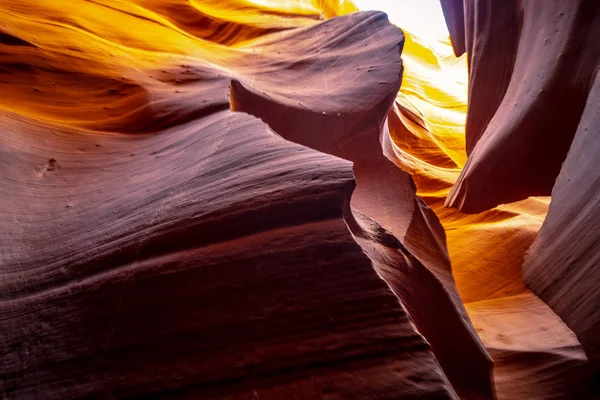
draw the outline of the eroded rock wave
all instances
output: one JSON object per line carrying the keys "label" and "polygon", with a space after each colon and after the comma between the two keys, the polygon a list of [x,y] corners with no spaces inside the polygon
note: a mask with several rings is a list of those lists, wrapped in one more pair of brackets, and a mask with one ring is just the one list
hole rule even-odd
{"label": "eroded rock wave", "polygon": [[[483,390],[489,390],[488,360],[454,291],[441,227],[434,214],[416,197],[411,178],[384,158],[379,142],[380,128],[400,84],[402,34],[380,13],[361,13],[302,28],[308,16],[287,16],[295,29],[281,33],[251,30],[240,44],[208,32],[191,32],[163,8],[131,3],[82,2],[80,12],[67,15],[51,3],[34,11],[14,3],[1,4],[12,19],[0,62],[4,71],[2,123],[2,219],[1,300],[2,392],[10,398],[112,397],[209,398],[368,398],[457,398],[439,363],[458,366],[457,354],[439,336],[416,299],[401,295],[399,280],[391,287],[384,279],[417,265],[432,281],[418,285],[437,294],[432,305],[443,304],[459,341],[475,349],[474,360],[481,359]],[[357,231],[349,230],[351,203],[388,227],[393,243],[404,243],[398,260],[387,266],[399,272],[378,275],[378,252],[363,250]],[[144,34],[152,23],[152,35],[118,34],[119,24],[98,24],[109,19],[137,26]],[[417,245],[414,224],[432,246],[432,253]],[[255,114],[271,125],[275,132],[258,119],[228,110],[231,99],[232,110]],[[33,36],[26,31],[27,24],[36,25],[45,36]],[[376,182],[369,174],[388,174],[390,180]],[[450,377],[459,392],[465,378]],[[435,275],[446,273],[445,285],[438,284]],[[247,26],[228,24],[225,33]],[[320,151],[315,151],[283,139],[278,135]],[[376,247],[382,238],[370,238]],[[402,302],[410,302],[411,315]]]}

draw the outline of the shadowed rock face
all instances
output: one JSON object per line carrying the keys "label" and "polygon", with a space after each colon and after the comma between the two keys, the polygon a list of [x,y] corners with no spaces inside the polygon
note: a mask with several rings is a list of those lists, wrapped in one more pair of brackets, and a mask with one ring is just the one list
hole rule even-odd
{"label": "shadowed rock face", "polygon": [[[463,135],[466,101],[447,84],[462,61],[439,51],[450,43],[431,46],[391,25],[383,12],[358,12],[349,1],[325,0],[270,1],[166,0],[73,0],[67,8],[62,2],[0,0],[0,269],[0,394],[7,399],[119,398],[238,399],[593,399],[588,384],[597,380],[599,367],[597,258],[595,153],[599,102],[597,76],[599,7],[594,1],[442,1],[456,54],[469,53],[470,83],[466,142]],[[549,214],[536,239],[547,209],[547,199],[533,199],[489,209],[498,204],[549,191],[558,173]],[[469,155],[469,159],[448,200],[473,216],[444,206],[444,199]]]}
{"label": "shadowed rock face", "polygon": [[599,64],[600,50],[600,4],[593,0],[561,1],[498,1],[476,0],[452,1],[442,0],[456,53],[468,52],[470,72],[469,105],[466,129],[466,142],[469,159],[448,198],[447,204],[470,213],[477,213],[501,204],[521,200],[534,195],[549,195],[568,151],[581,118]]}
{"label": "shadowed rock face", "polygon": [[[352,237],[342,217],[354,184],[350,163],[284,141],[257,119],[223,110],[175,130],[139,137],[89,136],[77,131],[62,132],[50,144],[19,154],[19,143],[35,143],[36,135],[49,133],[9,119],[13,157],[3,181],[9,188],[3,200],[3,225],[10,216],[24,222],[3,232],[2,311],[2,392],[9,398],[78,398],[86,396],[184,398],[254,398],[285,398],[289,392],[316,399],[334,393],[345,398],[362,398],[371,391],[391,400],[415,392],[438,398],[452,398],[452,392],[428,347],[397,298],[375,272],[370,261]],[[73,136],[85,152],[67,154]],[[51,166],[45,162],[48,153],[57,158]],[[64,186],[81,191],[77,195],[62,190]],[[50,248],[44,244],[52,240],[61,244]]]}
{"label": "shadowed rock face", "polygon": [[[398,168],[383,154],[382,147],[388,137],[386,114],[399,88],[402,67],[397,58],[400,48],[386,40],[386,33],[398,30],[380,21],[373,20],[371,25],[354,24],[352,29],[341,36],[332,28],[330,36],[308,35],[297,37],[293,47],[287,48],[286,54],[301,58],[305,47],[322,45],[327,46],[336,41],[343,41],[348,33],[363,38],[363,44],[349,46],[350,53],[357,50],[364,55],[357,67],[344,69],[339,82],[334,77],[325,87],[311,88],[312,97],[305,96],[306,84],[321,72],[342,68],[341,56],[321,57],[290,84],[284,86],[288,96],[281,96],[282,101],[265,93],[263,86],[274,82],[276,78],[259,76],[247,81],[233,82],[231,93],[232,108],[258,116],[285,138],[312,148],[353,162],[357,186],[352,196],[351,205],[379,223],[402,243],[407,254],[413,258],[411,274],[403,276],[401,270],[382,275],[404,302],[419,329],[431,344],[435,354],[455,388],[462,396],[478,398],[492,396],[491,363],[470,322],[455,287],[445,243],[445,234],[437,217],[429,207],[415,195],[415,187],[411,176]],[[362,93],[369,93],[369,98],[381,94],[382,99],[373,99],[377,105],[369,109],[364,108],[365,99]],[[347,96],[334,96],[330,101],[331,91],[327,87],[334,87],[345,92]],[[330,27],[339,24],[339,20],[333,19],[323,25]],[[344,112],[336,112],[330,107],[336,103]],[[429,293],[427,302],[418,293]],[[278,42],[265,42],[267,49]],[[393,74],[383,75],[391,70]]]}
{"label": "shadowed rock face", "polygon": [[600,376],[600,309],[600,286],[597,278],[600,271],[598,221],[600,213],[600,178],[597,161],[600,150],[600,74],[597,74],[594,86],[591,91],[572,144],[552,192],[552,200],[547,217],[536,239],[530,248],[524,266],[525,281],[565,322],[577,334],[591,363],[596,376]]}
{"label": "shadowed rock face", "polygon": [[495,364],[496,388],[501,397],[550,399],[597,398],[597,391],[590,395],[590,382],[598,382],[600,368],[598,256],[598,176],[597,167],[600,94],[598,72],[600,68],[600,3],[593,1],[513,1],[499,2],[471,0],[449,1],[441,0],[456,54],[467,52],[469,57],[469,106],[466,129],[466,149],[470,157],[445,203],[468,213],[479,212],[532,195],[553,194],[547,216],[528,250],[522,265],[523,279],[528,288],[519,294],[466,305],[469,314]]}
{"label": "shadowed rock face", "polygon": [[[40,40],[23,34],[16,19],[2,42],[2,69],[16,79],[3,84],[7,92],[24,99],[2,109],[2,156],[0,233],[1,391],[8,398],[157,398],[272,399],[457,398],[452,383],[459,392],[491,396],[489,360],[472,328],[453,285],[443,231],[435,215],[416,197],[411,178],[384,158],[379,140],[385,116],[400,86],[402,35],[381,13],[358,13],[314,25],[312,14],[292,19],[296,29],[278,33],[236,25],[244,42],[233,48],[226,37],[190,30],[193,40],[179,32],[187,22],[174,18],[160,43],[141,43],[105,30],[86,17],[80,23],[96,35],[74,52],[51,41],[65,32],[53,24],[62,11],[50,4],[37,10],[50,33]],[[179,16],[180,9],[165,7],[109,9],[108,16],[144,26],[150,11]],[[380,218],[391,233],[373,235],[354,219],[351,205],[361,208],[361,219]],[[100,36],[129,44],[111,65]],[[411,279],[419,290],[433,294],[427,306],[408,293]],[[10,3],[2,6],[24,17],[31,11]],[[436,326],[449,325],[447,333],[456,343],[444,342]],[[444,311],[437,325],[428,315],[439,307]],[[177,54],[179,40],[193,47],[185,54]],[[466,364],[456,349],[457,343],[472,359]],[[376,181],[368,174],[389,174],[388,180]],[[70,30],[76,18],[63,16]],[[414,267],[428,278],[415,279]],[[449,382],[437,359],[448,370]],[[434,277],[444,273],[443,285]],[[467,372],[455,373],[463,363]],[[33,79],[38,86],[25,89]]]}

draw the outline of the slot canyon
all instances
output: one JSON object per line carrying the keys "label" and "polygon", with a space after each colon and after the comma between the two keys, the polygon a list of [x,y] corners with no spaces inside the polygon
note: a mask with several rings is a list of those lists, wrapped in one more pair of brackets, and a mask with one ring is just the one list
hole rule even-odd
{"label": "slot canyon", "polygon": [[600,0],[19,0],[0,0],[0,393],[3,399],[402,400],[543,400],[600,400]]}

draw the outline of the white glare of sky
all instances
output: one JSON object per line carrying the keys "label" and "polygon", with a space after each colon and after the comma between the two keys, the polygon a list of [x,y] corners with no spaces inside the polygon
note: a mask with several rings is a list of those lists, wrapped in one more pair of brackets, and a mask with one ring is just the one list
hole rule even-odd
{"label": "white glare of sky", "polygon": [[449,34],[446,25],[439,0],[352,0],[360,10],[378,10],[386,12],[391,22],[396,25],[421,38],[434,41],[447,39]]}

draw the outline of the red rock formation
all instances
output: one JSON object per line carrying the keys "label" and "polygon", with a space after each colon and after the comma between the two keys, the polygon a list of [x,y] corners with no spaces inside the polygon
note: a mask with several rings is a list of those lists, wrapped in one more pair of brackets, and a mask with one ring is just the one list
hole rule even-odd
{"label": "red rock formation", "polygon": [[[600,55],[600,3],[594,0],[561,1],[504,1],[472,0],[456,1],[442,0],[455,49],[458,55],[465,49],[469,53],[470,69],[469,110],[467,118],[467,148],[469,159],[448,198],[447,204],[470,213],[480,212],[501,204],[520,200],[533,195],[549,195],[578,125],[595,73]],[[464,19],[457,17],[464,12]]]}
{"label": "red rock formation", "polygon": [[565,322],[574,331],[581,342],[595,372],[596,377],[600,376],[600,287],[598,279],[600,268],[598,245],[600,238],[598,227],[600,215],[600,174],[598,168],[600,149],[600,74],[596,74],[596,78],[568,155],[558,177],[552,193],[552,199],[547,217],[529,251],[523,268],[526,282]]}
{"label": "red rock formation", "polygon": [[563,399],[580,398],[581,394],[587,390],[588,360],[577,337],[553,311],[533,293],[526,290],[523,294],[470,303],[466,305],[470,316],[486,348],[494,362],[494,382],[498,400],[522,399]]}
{"label": "red rock formation", "polygon": [[[117,398],[288,399],[568,399],[590,396],[589,381],[599,373],[595,232],[597,174],[593,164],[600,89],[592,87],[600,54],[597,25],[600,8],[593,0],[535,2],[468,0],[442,0],[456,53],[469,52],[470,83],[466,149],[470,158],[448,201],[469,213],[549,190],[579,124],[571,150],[558,179],[549,216],[535,242],[548,203],[535,198],[472,215],[443,208],[443,199],[466,159],[462,129],[465,101],[425,76],[455,62],[407,33],[405,61],[408,82],[400,93],[404,36],[382,13],[370,12],[324,19],[356,10],[352,3],[329,0],[266,2],[202,0],[75,0],[68,10],[61,2],[0,0],[0,226],[0,393],[7,399]],[[429,106],[460,111],[434,117]],[[534,241],[525,265],[525,284],[520,272],[526,248]]]}
{"label": "red rock formation", "polygon": [[[294,33],[280,34],[278,38],[262,43],[268,55],[278,48],[286,48],[281,54],[294,60],[303,58],[306,67],[300,71],[290,70],[292,84],[286,85],[272,74],[252,75],[252,81],[241,80],[232,84],[231,99],[233,109],[256,115],[287,139],[353,162],[357,185],[352,197],[351,205],[377,222],[399,240],[412,260],[411,274],[401,270],[381,274],[407,306],[418,328],[432,345],[434,352],[457,391],[466,398],[484,398],[492,396],[491,363],[471,324],[456,290],[446,249],[445,234],[436,215],[416,194],[411,176],[396,167],[381,151],[389,137],[385,117],[398,90],[402,68],[397,57],[401,50],[397,41],[391,40],[400,30],[389,25],[382,14],[371,14],[368,20],[361,23],[355,15],[349,15],[353,29],[340,34],[343,19],[335,18],[323,24],[326,35],[315,34],[316,27],[294,37],[294,43],[285,37]],[[328,57],[319,57],[319,49],[305,55],[305,48],[326,48],[338,42],[338,53]],[[355,65],[344,64],[343,54],[359,53],[361,62]],[[321,72],[339,70],[338,77],[324,77]],[[347,40],[348,35],[363,39],[357,45]],[[418,293],[429,293],[427,303]]]}
{"label": "red rock formation", "polygon": [[[98,67],[123,68],[98,59],[96,49],[79,52],[85,62],[47,52],[36,58],[36,50],[52,44],[5,35],[2,71],[17,78],[5,84],[6,90],[25,99],[2,111],[2,157],[0,225],[7,227],[1,234],[0,329],[1,391],[6,398],[157,397],[161,398],[270,399],[457,398],[437,360],[457,368],[462,356],[433,329],[448,323],[447,334],[468,351],[466,366],[478,375],[472,388],[466,388],[468,373],[461,376],[450,370],[459,390],[490,394],[489,362],[455,293],[448,269],[443,286],[435,278],[437,263],[449,269],[442,231],[434,214],[416,198],[410,177],[385,159],[379,144],[379,129],[400,83],[402,34],[379,13],[362,13],[247,43],[241,48],[222,48],[216,55],[197,48],[202,57],[184,62],[160,58],[161,67],[149,68],[140,49],[127,76],[110,77]],[[234,110],[249,111],[248,94],[288,122],[310,116],[293,132],[267,120],[281,134],[326,140],[328,131],[339,133],[333,139],[354,144],[336,154],[356,161],[355,171],[369,171],[371,163],[392,177],[382,185],[357,172],[359,186],[351,202],[375,206],[365,209],[378,217],[393,212],[385,221],[410,248],[387,261],[388,241],[397,249],[398,238],[370,237],[375,250],[362,248],[367,237],[354,227],[349,201],[355,185],[350,162],[284,140],[257,119],[227,110],[229,85]],[[430,304],[420,306],[415,297],[405,296],[414,267],[430,279],[415,286],[435,293]],[[416,322],[435,347],[435,355],[417,329],[400,299],[409,301]],[[422,318],[440,305],[445,312],[438,325]],[[416,231],[432,245],[433,252],[417,245]],[[52,22],[55,15],[50,5],[38,13]],[[35,78],[41,85],[28,93],[25,85]],[[387,197],[376,201],[384,185],[391,185]],[[323,88],[323,76],[338,86]],[[361,146],[366,158],[359,164]],[[411,256],[412,249],[425,264]],[[282,85],[298,81],[298,87]]]}
{"label": "red rock formation", "polygon": [[[0,335],[2,362],[2,392],[9,398],[59,398],[88,396],[206,398],[281,398],[292,391],[310,399],[332,395],[359,399],[374,391],[382,398],[396,398],[414,390],[440,399],[451,397],[428,346],[414,328],[397,299],[374,272],[370,262],[353,239],[341,216],[354,184],[349,163],[283,141],[254,118],[223,111],[157,135],[135,137],[108,135],[97,136],[61,129],[44,145],[48,131],[5,116],[3,198],[2,324]],[[80,151],[70,151],[75,142]]]}
{"label": "red rock formation", "polygon": [[[565,399],[598,397],[588,383],[598,381],[598,285],[594,282],[597,233],[594,229],[594,194],[598,185],[593,165],[596,150],[593,125],[598,123],[598,90],[594,84],[600,62],[600,3],[592,1],[494,2],[480,0],[442,1],[456,54],[468,51],[470,80],[466,146],[469,158],[446,203],[468,213],[480,212],[501,204],[552,191],[550,210],[537,238],[522,227],[512,227],[514,234],[505,238],[497,236],[481,244],[489,251],[474,250],[495,259],[490,270],[478,276],[504,275],[505,284],[499,279],[482,287],[488,298],[473,286],[463,285],[460,269],[456,277],[472,321],[494,362],[495,384],[499,398]],[[473,223],[481,223],[494,213],[511,212],[522,206],[510,204],[471,217]],[[521,256],[533,240],[523,267],[525,288],[520,280],[521,262],[515,264],[514,255]],[[469,254],[452,258],[455,266],[469,259]],[[515,241],[522,249],[511,246],[497,254],[499,245],[505,245]],[[454,221],[444,224],[447,229],[464,228]],[[451,233],[449,241],[454,243],[461,234]],[[469,242],[463,232],[460,241],[462,247]],[[442,221],[448,220],[452,212],[440,214]]]}

